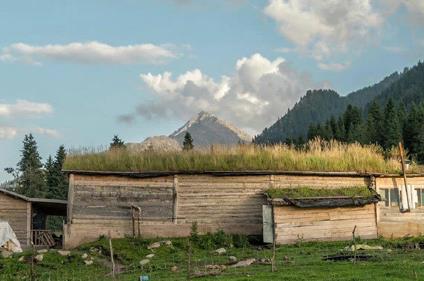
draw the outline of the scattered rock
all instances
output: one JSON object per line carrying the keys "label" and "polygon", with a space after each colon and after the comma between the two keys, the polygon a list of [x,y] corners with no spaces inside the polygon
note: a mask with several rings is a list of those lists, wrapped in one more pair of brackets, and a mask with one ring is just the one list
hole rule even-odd
{"label": "scattered rock", "polygon": [[254,263],[257,260],[254,258],[250,258],[245,260],[240,261],[230,267],[246,267]]}
{"label": "scattered rock", "polygon": [[172,241],[170,240],[167,240],[163,241],[163,245],[164,244],[167,246],[172,246]]}
{"label": "scattered rock", "polygon": [[71,252],[69,251],[63,250],[59,250],[57,251],[59,255],[64,256],[70,256]]}
{"label": "scattered rock", "polygon": [[272,263],[271,259],[269,258],[261,258],[257,260],[256,263],[258,264],[267,265]]}
{"label": "scattered rock", "polygon": [[48,249],[41,249],[36,252],[39,254],[44,254],[48,252]]}
{"label": "scattered rock", "polygon": [[6,258],[8,258],[12,256],[14,254],[10,251],[0,251],[1,255],[1,257]]}
{"label": "scattered rock", "polygon": [[172,266],[171,269],[171,271],[175,273],[176,272],[178,272],[178,267],[176,266]]}
{"label": "scattered rock", "polygon": [[91,265],[95,262],[94,261],[90,259],[91,260],[84,260],[85,265],[88,265],[86,266]]}
{"label": "scattered rock", "polygon": [[219,255],[225,254],[226,253],[226,249],[224,248],[220,248],[216,250],[215,251],[213,251]]}
{"label": "scattered rock", "polygon": [[142,266],[146,265],[151,262],[150,261],[149,259],[144,259],[142,260],[141,260],[139,264]]}
{"label": "scattered rock", "polygon": [[20,262],[24,262],[25,260],[25,256],[21,256],[18,260]]}
{"label": "scattered rock", "polygon": [[206,264],[205,269],[210,270],[217,270],[222,271],[226,269],[226,266],[225,265],[213,264],[211,265],[207,265]]}
{"label": "scattered rock", "polygon": [[149,250],[158,248],[162,245],[161,244],[160,242],[156,242],[151,244],[147,247]]}
{"label": "scattered rock", "polygon": [[[372,246],[364,244],[357,244],[356,246],[356,250],[382,250],[385,249],[381,246]],[[354,245],[350,246],[347,247],[343,249],[345,250],[348,251],[354,251],[355,249]]]}
{"label": "scattered rock", "polygon": [[152,258],[156,255],[154,254],[149,254],[145,256],[147,257],[145,258],[150,259]]}
{"label": "scattered rock", "polygon": [[35,261],[40,262],[42,262],[44,257],[44,255],[42,254],[37,255],[35,257]]}
{"label": "scattered rock", "polygon": [[232,263],[236,263],[238,261],[237,257],[233,256],[230,256],[228,257],[230,262]]}
{"label": "scattered rock", "polygon": [[85,254],[82,254],[81,258],[82,256],[82,260],[83,258],[85,260],[89,258],[87,257],[89,257],[87,253],[83,253]]}

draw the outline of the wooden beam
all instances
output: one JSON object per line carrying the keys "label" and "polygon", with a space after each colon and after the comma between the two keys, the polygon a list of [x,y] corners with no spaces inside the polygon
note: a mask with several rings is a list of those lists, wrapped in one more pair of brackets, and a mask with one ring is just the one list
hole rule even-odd
{"label": "wooden beam", "polygon": [[176,175],[174,175],[173,188],[173,220],[174,224],[177,224],[178,210],[178,176]]}
{"label": "wooden beam", "polygon": [[71,224],[72,222],[73,209],[74,199],[74,174],[70,173],[72,174],[69,174],[69,182],[68,197],[67,216],[67,220],[68,224]]}
{"label": "wooden beam", "polygon": [[408,192],[408,188],[406,175],[405,166],[404,151],[403,146],[401,142],[399,142],[399,149],[401,160],[402,168],[402,172],[404,181],[404,185],[405,193],[407,201],[407,210],[402,210],[409,212],[410,210],[410,205]]}

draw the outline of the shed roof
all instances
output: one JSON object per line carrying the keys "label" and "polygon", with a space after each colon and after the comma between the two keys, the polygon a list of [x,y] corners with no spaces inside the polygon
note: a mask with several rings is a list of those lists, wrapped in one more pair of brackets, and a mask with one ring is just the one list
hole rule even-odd
{"label": "shed roof", "polygon": [[67,201],[65,200],[54,199],[38,198],[31,198],[15,192],[8,190],[0,188],[0,193],[28,202],[32,203],[33,206],[37,208],[42,209],[45,214],[51,215],[66,216],[67,206]]}

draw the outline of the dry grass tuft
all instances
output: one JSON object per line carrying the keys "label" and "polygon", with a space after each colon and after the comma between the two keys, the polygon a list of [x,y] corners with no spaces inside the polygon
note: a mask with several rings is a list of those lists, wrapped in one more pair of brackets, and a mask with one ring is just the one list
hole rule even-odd
{"label": "dry grass tuft", "polygon": [[[335,141],[326,142],[319,139],[315,139],[299,149],[286,145],[266,146],[242,145],[229,147],[221,146],[215,146],[209,149],[174,152],[147,152],[137,153],[126,149],[102,151],[98,152],[86,150],[69,153],[64,166],[64,170],[122,171],[133,171],[137,172],[148,171],[238,171],[261,170],[298,171],[364,172],[395,173],[400,172],[400,165],[398,161],[393,159],[385,160],[380,148],[372,145],[346,144]],[[414,166],[409,170],[414,172]]]}

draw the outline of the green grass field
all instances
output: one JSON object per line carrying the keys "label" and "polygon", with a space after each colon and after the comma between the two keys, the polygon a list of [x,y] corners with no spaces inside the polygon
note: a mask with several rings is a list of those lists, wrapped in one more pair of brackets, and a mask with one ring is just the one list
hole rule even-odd
{"label": "green grass field", "polygon": [[[207,277],[193,278],[193,280],[259,280],[263,281],[272,280],[347,280],[351,281],[366,280],[424,280],[424,251],[418,248],[424,246],[424,238],[389,240],[380,239],[367,241],[357,241],[357,243],[382,246],[384,250],[362,251],[357,252],[361,254],[366,253],[372,257],[366,261],[324,261],[323,256],[338,254],[347,246],[351,245],[350,241],[342,242],[299,243],[294,245],[285,245],[276,247],[276,270],[272,273],[270,264],[255,264],[241,268],[232,268],[228,266],[220,275]],[[117,266],[122,272],[116,275],[116,280],[138,280],[141,274],[148,275],[151,280],[187,280],[188,239],[172,239],[172,246],[164,245],[154,250],[148,250],[147,246],[155,240],[130,239],[113,239],[113,244]],[[35,264],[34,269],[34,280],[76,280],[80,281],[105,280],[113,280],[110,274],[111,268],[107,239],[103,238],[96,242],[85,245],[73,251],[69,257],[60,256],[57,252],[51,251],[44,255],[43,261]],[[192,272],[204,272],[206,265],[228,264],[228,256],[234,256],[241,260],[245,258],[266,259],[272,258],[272,249],[268,247],[249,244],[245,238],[240,236],[232,237],[223,233],[207,236],[196,236],[191,244],[193,253],[191,261]],[[31,253],[25,252],[26,262],[18,261],[20,256],[6,259],[0,259],[0,281],[30,280],[30,270],[31,266],[28,260]],[[156,254],[148,264],[143,267],[138,262],[151,253]],[[86,252],[94,262],[92,265],[85,265],[82,256]],[[227,249],[227,253],[219,255],[212,250],[222,246]],[[179,267],[177,272],[170,271],[173,266]]]}

